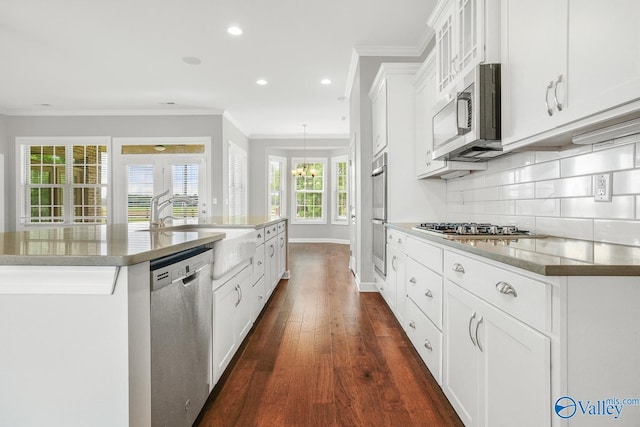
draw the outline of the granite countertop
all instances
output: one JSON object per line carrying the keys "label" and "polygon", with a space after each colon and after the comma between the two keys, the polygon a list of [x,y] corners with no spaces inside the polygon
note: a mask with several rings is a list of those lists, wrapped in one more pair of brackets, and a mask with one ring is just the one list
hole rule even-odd
{"label": "granite countertop", "polygon": [[550,236],[542,238],[522,238],[506,240],[480,239],[460,239],[451,240],[431,235],[412,229],[416,224],[396,223],[389,223],[388,227],[429,241],[527,270],[541,275],[552,276],[640,276],[640,247],[629,246]]}
{"label": "granite countertop", "polygon": [[211,226],[211,228],[243,228],[258,229],[287,219],[285,218],[272,219],[265,216],[243,216],[241,217],[213,217],[197,222],[178,223],[154,231],[148,230],[148,223],[64,227],[50,228],[33,228],[26,231],[0,233],[0,265],[122,266],[135,264],[164,256],[184,250],[212,243],[225,237],[224,233],[205,229],[198,229],[197,225]]}

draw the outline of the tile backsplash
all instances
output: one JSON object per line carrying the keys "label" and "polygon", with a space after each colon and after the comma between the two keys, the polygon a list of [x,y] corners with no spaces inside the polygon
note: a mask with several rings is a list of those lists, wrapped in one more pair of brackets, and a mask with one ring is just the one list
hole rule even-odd
{"label": "tile backsplash", "polygon": [[[510,224],[541,234],[639,246],[640,242],[640,134],[631,137],[591,146],[579,146],[559,152],[546,151],[514,153],[489,161],[487,170],[447,181],[447,220],[452,221],[468,221]],[[599,173],[612,173],[612,200],[608,202],[595,202],[594,197],[594,176]]]}

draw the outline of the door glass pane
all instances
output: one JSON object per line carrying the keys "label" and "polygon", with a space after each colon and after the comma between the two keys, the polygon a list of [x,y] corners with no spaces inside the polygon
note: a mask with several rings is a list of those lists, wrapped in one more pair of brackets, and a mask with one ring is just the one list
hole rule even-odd
{"label": "door glass pane", "polygon": [[171,212],[167,212],[163,215],[169,215],[179,219],[190,218],[194,218],[198,216],[199,184],[199,164],[172,164],[172,196],[185,196],[194,200],[194,204],[189,204],[185,202],[174,202],[172,208]]}
{"label": "door glass pane", "polygon": [[132,222],[149,221],[150,213],[150,200],[154,193],[153,183],[153,165],[149,164],[145,165],[127,165],[127,222]]}

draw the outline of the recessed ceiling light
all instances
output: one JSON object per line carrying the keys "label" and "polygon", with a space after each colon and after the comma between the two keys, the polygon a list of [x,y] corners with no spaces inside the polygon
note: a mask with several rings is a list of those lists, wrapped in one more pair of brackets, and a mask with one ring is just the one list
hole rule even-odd
{"label": "recessed ceiling light", "polygon": [[175,105],[176,103],[172,101],[167,101],[169,102],[160,102],[160,104],[165,105]]}
{"label": "recessed ceiling light", "polygon": [[232,35],[237,36],[241,35],[243,34],[243,30],[237,26],[231,26],[227,28],[227,32]]}
{"label": "recessed ceiling light", "polygon": [[336,99],[340,102],[343,102],[347,100],[348,98],[345,96],[341,96]]}
{"label": "recessed ceiling light", "polygon": [[325,79],[322,79],[320,83],[323,85],[329,85],[331,84],[331,80],[327,78],[323,78]]}
{"label": "recessed ceiling light", "polygon": [[267,81],[263,79],[260,79],[256,81],[256,85],[257,84],[262,86],[267,85]]}
{"label": "recessed ceiling light", "polygon": [[33,105],[44,107],[50,107],[50,104],[46,103],[41,103],[39,104],[35,104]]}
{"label": "recessed ceiling light", "polygon": [[199,65],[202,63],[201,59],[200,59],[196,57],[187,56],[182,58],[182,61],[190,65]]}

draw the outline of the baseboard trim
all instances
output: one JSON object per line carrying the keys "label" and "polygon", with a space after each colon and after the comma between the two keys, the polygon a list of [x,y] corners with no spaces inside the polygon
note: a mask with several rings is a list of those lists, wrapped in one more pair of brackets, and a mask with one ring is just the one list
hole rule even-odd
{"label": "baseboard trim", "polygon": [[325,243],[344,244],[349,245],[351,241],[347,240],[340,239],[320,238],[289,238],[288,241],[290,243]]}
{"label": "baseboard trim", "polygon": [[362,282],[357,274],[354,274],[354,276],[357,288],[358,288],[359,292],[378,292],[377,288],[375,286],[372,282]]}

